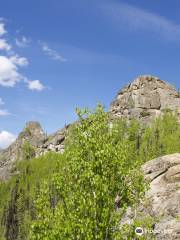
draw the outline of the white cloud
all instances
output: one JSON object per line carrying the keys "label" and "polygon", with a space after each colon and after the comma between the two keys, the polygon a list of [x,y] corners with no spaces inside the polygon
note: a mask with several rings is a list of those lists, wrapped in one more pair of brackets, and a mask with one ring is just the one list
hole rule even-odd
{"label": "white cloud", "polygon": [[[18,67],[24,66],[27,65],[27,60],[24,58],[17,56],[19,55],[14,55],[10,57],[5,55],[0,55],[0,85],[6,87],[12,87],[23,78],[19,71]],[[6,39],[2,38],[0,40],[0,50],[3,50],[7,51],[8,54],[12,47],[7,43]],[[4,35],[6,32],[4,23],[0,23],[0,36]],[[1,115],[5,114],[7,112],[1,110]]]}
{"label": "white cloud", "polygon": [[4,23],[0,22],[0,36],[3,36],[7,31],[6,32]]}
{"label": "white cloud", "polygon": [[61,62],[65,62],[68,60],[63,57],[56,51],[50,48],[49,47],[46,43],[40,43],[42,48],[42,50],[43,52],[54,60],[56,60]]}
{"label": "white cloud", "polygon": [[144,9],[127,4],[123,3],[120,3],[116,4],[108,4],[104,7],[103,5],[103,12],[106,14],[110,15],[111,18],[116,21],[116,26],[121,28],[123,27],[127,29],[135,31],[140,30],[153,32],[160,36],[165,38],[167,40],[179,40],[180,38],[180,25],[164,17],[154,13],[152,13]]}
{"label": "white cloud", "polygon": [[9,115],[9,112],[5,109],[0,109],[0,116],[5,116]]}
{"label": "white cloud", "polygon": [[22,38],[16,38],[15,41],[17,46],[21,48],[23,48],[28,47],[28,46],[30,42],[31,41],[24,36],[20,37]]}
{"label": "white cloud", "polygon": [[36,91],[40,91],[44,90],[45,87],[44,86],[39,80],[29,80],[27,81],[28,87],[31,91],[32,90]]}
{"label": "white cloud", "polygon": [[0,131],[0,148],[4,149],[5,148],[6,148],[16,140],[16,136],[15,135],[11,133],[6,131],[2,131],[1,133]]}
{"label": "white cloud", "polygon": [[9,58],[5,56],[0,56],[0,85],[6,87],[12,87],[18,82],[22,79],[23,79],[22,75],[18,72],[18,68],[16,64]]}
{"label": "white cloud", "polygon": [[5,39],[0,39],[0,50],[10,51],[11,49],[11,45],[9,45]]}

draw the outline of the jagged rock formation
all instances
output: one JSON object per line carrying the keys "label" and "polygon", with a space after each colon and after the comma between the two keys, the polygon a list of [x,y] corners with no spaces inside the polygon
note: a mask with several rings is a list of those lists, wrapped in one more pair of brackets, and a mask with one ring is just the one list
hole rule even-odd
{"label": "jagged rock formation", "polygon": [[41,126],[38,122],[28,122],[23,130],[19,135],[15,142],[12,144],[6,149],[1,151],[0,154],[0,179],[4,179],[8,177],[11,171],[13,164],[16,160],[20,160],[23,159],[23,146],[25,142],[28,142],[32,147],[37,148],[38,146],[43,144],[45,138],[45,134]]}
{"label": "jagged rock formation", "polygon": [[34,148],[36,157],[40,156],[48,152],[52,151],[56,152],[63,153],[65,146],[64,147],[65,138],[67,131],[70,126],[70,124],[59,130],[53,134],[46,136],[41,126],[38,122],[28,122],[23,130],[19,135],[15,142],[8,147],[7,149],[3,150],[0,151],[0,180],[3,179],[7,179],[11,174],[13,166],[13,163],[17,160],[23,160],[24,156],[23,155],[23,146],[25,142],[27,142]]}
{"label": "jagged rock formation", "polygon": [[70,125],[65,126],[64,128],[59,130],[53,134],[46,136],[41,126],[38,122],[28,122],[23,130],[19,135],[15,142],[8,147],[7,149],[3,150],[0,151],[0,180],[3,179],[7,179],[11,174],[13,167],[13,163],[17,160],[23,160],[24,156],[23,155],[23,146],[25,142],[27,142],[34,148],[36,157],[40,156],[50,151],[58,152],[61,153],[63,152],[65,147],[64,144],[65,138],[67,131],[70,126]]}
{"label": "jagged rock formation", "polygon": [[70,126],[69,124],[62,129],[59,130],[53,134],[48,136],[44,141],[42,145],[38,146],[36,155],[39,156],[44,154],[50,151],[58,152],[62,153],[64,152],[65,144],[64,146],[65,139],[67,132],[67,131]]}
{"label": "jagged rock formation", "polygon": [[141,76],[137,78],[131,83],[126,87],[121,90],[117,95],[116,99],[112,103],[110,107],[110,114],[113,118],[120,117],[125,117],[129,119],[135,118],[143,122],[151,122],[154,118],[158,116],[167,110],[177,111],[177,113],[180,113],[180,95],[178,91],[172,86],[166,82],[159,79],[159,78],[151,76],[145,76]]}
{"label": "jagged rock formation", "polygon": [[[172,154],[152,160],[144,164],[142,167],[145,177],[150,183],[150,188],[146,194],[146,199],[138,208],[136,212],[136,218],[143,218],[143,216],[150,216],[154,218],[154,226],[153,230],[155,234],[157,240],[169,240],[180,239],[180,154]],[[127,224],[132,224],[135,218],[135,213],[132,209],[128,209],[127,213],[121,223],[122,224],[129,223]],[[148,232],[148,229],[144,229],[144,233]]]}

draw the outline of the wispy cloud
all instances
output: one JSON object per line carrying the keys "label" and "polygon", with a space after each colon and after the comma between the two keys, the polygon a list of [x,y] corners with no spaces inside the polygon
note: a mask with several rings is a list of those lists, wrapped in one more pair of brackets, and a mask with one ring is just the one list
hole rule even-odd
{"label": "wispy cloud", "polygon": [[9,45],[5,39],[0,39],[0,50],[6,51],[10,51],[12,47],[11,47],[10,43]]}
{"label": "wispy cloud", "polygon": [[0,109],[0,116],[6,116],[11,114],[7,111],[9,110],[4,109]]}
{"label": "wispy cloud", "polygon": [[27,66],[29,63],[27,59],[28,58],[23,57],[19,57],[16,53],[16,55],[14,55],[9,58],[12,63],[18,66],[24,67],[22,66]]}
{"label": "wispy cloud", "polygon": [[153,13],[141,8],[131,5],[123,3],[113,4],[110,3],[102,7],[104,13],[112,18],[113,21],[115,21],[117,27],[120,28],[124,27],[125,28],[132,31],[149,31],[155,33],[160,36],[165,38],[168,40],[179,40],[180,38],[180,25],[169,19],[160,15]]}
{"label": "wispy cloud", "polygon": [[56,60],[61,62],[65,62],[68,60],[62,56],[56,51],[50,48],[47,43],[41,42],[40,43],[41,47],[43,52],[51,58],[51,59]]}
{"label": "wispy cloud", "polygon": [[3,100],[2,99],[1,97],[0,99],[0,118],[2,116],[6,116],[11,114],[7,111],[9,110],[3,109],[1,109],[1,107],[5,104]]}
{"label": "wispy cloud", "polygon": [[24,36],[20,37],[22,38],[16,38],[15,41],[16,45],[21,48],[23,48],[28,47],[28,46],[30,42],[30,40]]}
{"label": "wispy cloud", "polygon": [[[2,22],[0,22],[0,37],[4,35],[7,31],[5,29],[5,24]],[[1,21],[2,21],[2,17],[0,20]]]}

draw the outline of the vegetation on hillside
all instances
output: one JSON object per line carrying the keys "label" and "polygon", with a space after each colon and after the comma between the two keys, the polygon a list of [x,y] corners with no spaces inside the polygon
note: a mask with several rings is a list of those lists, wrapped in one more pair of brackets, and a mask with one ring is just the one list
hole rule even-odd
{"label": "vegetation on hillside", "polygon": [[[166,112],[163,117],[156,119],[151,125],[147,126],[140,125],[136,120],[129,121],[123,120],[116,120],[110,123],[107,112],[106,114],[103,109],[99,104],[96,110],[92,112],[87,110],[77,110],[79,118],[79,122],[72,127],[69,131],[66,143],[66,148],[63,154],[50,153],[39,158],[34,159],[30,159],[33,151],[29,145],[24,146],[26,159],[16,164],[16,174],[8,181],[0,184],[0,214],[1,220],[0,235],[0,239],[15,240],[25,239],[38,240],[53,240],[57,239],[64,240],[68,239],[81,240],[91,240],[132,239],[134,236],[133,226],[130,228],[119,229],[119,223],[124,212],[128,206],[135,206],[144,195],[147,185],[143,178],[140,168],[144,162],[162,155],[178,152],[180,151],[180,125],[177,120],[176,115],[170,112]],[[120,197],[119,211],[116,211],[114,202],[117,195]]]}
{"label": "vegetation on hillside", "polygon": [[10,179],[9,181],[0,183],[0,214],[1,220],[0,235],[0,239],[7,239],[11,240],[20,239],[26,240],[28,238],[31,220],[35,218],[35,211],[34,200],[38,196],[41,184],[46,178],[46,180],[50,179],[51,174],[63,164],[63,155],[53,153],[49,153],[45,156],[30,160],[28,159],[23,161],[17,162],[16,169],[17,174]]}

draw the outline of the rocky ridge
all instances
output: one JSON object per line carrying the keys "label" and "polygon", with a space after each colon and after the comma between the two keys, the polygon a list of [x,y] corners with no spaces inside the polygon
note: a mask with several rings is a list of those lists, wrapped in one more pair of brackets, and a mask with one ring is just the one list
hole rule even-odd
{"label": "rocky ridge", "polygon": [[[119,118],[123,117],[129,119],[135,118],[142,122],[148,123],[158,116],[162,114],[166,111],[175,111],[180,115],[180,93],[172,86],[168,83],[156,77],[148,75],[143,75],[145,76],[140,76],[127,86],[119,91],[114,101],[112,102],[109,110],[110,118]],[[22,152],[22,148],[23,144],[27,141],[35,148],[36,152],[36,156],[40,156],[47,152],[52,151],[63,153],[64,149],[64,142],[68,129],[70,125],[68,125],[51,135],[47,136],[38,122],[28,122],[23,131],[19,135],[15,142],[10,146],[6,149],[0,151],[0,179],[2,179],[6,176],[8,176],[13,164],[17,159],[20,160],[23,158]]]}
{"label": "rocky ridge", "polygon": [[31,121],[31,122],[26,123],[26,125],[23,130],[19,135],[15,142],[8,147],[7,149],[3,150],[0,151],[0,179],[6,179],[10,176],[13,169],[13,165],[16,160],[23,160],[24,157],[23,152],[23,147],[26,142],[27,142],[34,148],[36,157],[40,156],[48,152],[52,151],[62,153],[64,150],[64,144],[66,133],[70,125],[65,126],[64,128],[59,130],[53,134],[47,136],[44,132],[40,124],[41,123]]}

